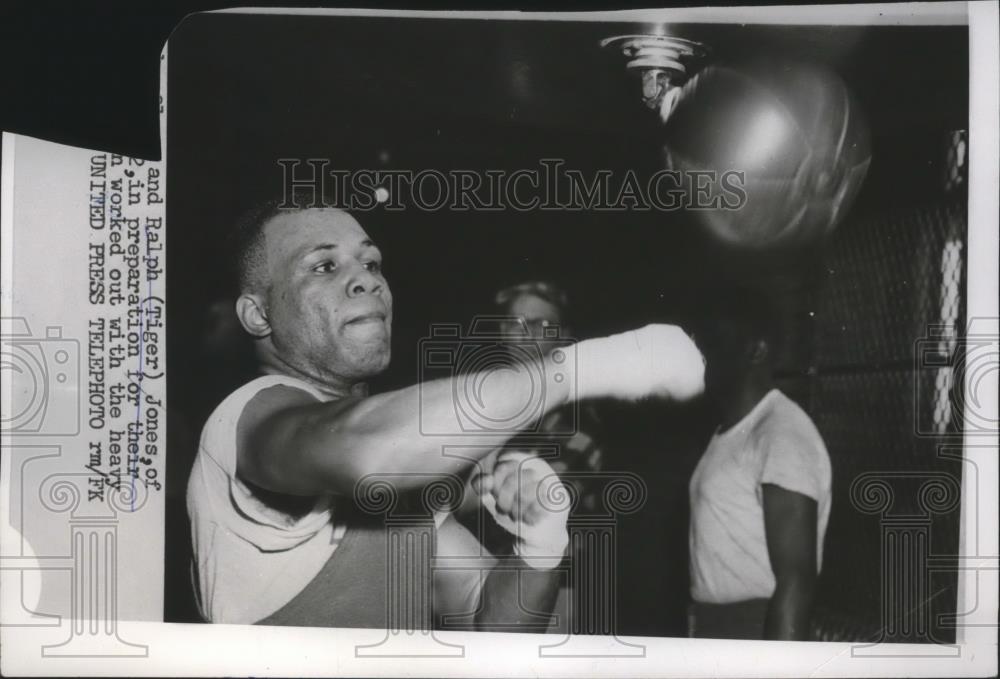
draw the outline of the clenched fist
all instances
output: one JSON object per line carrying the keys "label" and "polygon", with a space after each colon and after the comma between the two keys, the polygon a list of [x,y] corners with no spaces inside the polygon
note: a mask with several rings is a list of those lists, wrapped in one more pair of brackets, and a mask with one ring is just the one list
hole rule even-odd
{"label": "clenched fist", "polygon": [[528,565],[541,570],[553,568],[561,561],[568,543],[566,524],[571,503],[569,493],[550,466],[543,460],[530,454],[514,450],[501,450],[491,454],[481,461],[480,466],[470,480],[470,485],[482,504],[499,526],[515,537],[514,550]]}
{"label": "clenched fist", "polygon": [[568,359],[575,361],[576,399],[609,397],[627,400],[635,400],[650,396],[681,400],[692,399],[704,391],[705,362],[701,353],[687,334],[678,325],[652,324],[642,328],[606,337],[584,340],[566,349]]}

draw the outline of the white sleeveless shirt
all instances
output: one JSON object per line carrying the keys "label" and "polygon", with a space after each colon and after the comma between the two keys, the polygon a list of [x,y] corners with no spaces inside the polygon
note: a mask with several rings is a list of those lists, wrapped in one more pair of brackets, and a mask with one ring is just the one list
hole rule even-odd
{"label": "white sleeveless shirt", "polygon": [[246,405],[262,390],[283,384],[305,391],[320,401],[329,401],[328,397],[302,380],[285,376],[263,376],[235,390],[215,409],[204,426],[187,489],[187,508],[191,520],[199,609],[206,620],[217,623],[251,624],[275,612],[298,594],[316,575],[333,553],[346,527],[334,524],[332,495],[320,496],[310,512],[300,517],[293,517],[263,504],[237,476],[237,424]]}

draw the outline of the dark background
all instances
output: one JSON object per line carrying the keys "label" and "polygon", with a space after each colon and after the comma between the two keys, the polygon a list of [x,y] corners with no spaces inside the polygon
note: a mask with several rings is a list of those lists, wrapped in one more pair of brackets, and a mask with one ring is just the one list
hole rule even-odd
{"label": "dark background", "polygon": [[[814,417],[827,443],[834,468],[834,500],[814,627],[820,638],[944,641],[955,634],[937,615],[955,610],[954,572],[935,575],[900,614],[883,614],[884,520],[853,508],[850,483],[869,470],[960,474],[959,465],[937,455],[938,439],[916,435],[913,415],[933,401],[934,385],[915,362],[915,342],[940,315],[942,275],[964,289],[964,267],[941,274],[944,243],[965,240],[965,193],[942,188],[949,148],[945,132],[968,128],[968,38],[966,28],[709,26],[675,26],[677,33],[712,45],[715,62],[737,64],[766,55],[821,63],[836,70],[850,86],[872,126],[873,161],[859,200],[826,246],[790,256],[745,256],[716,249],[685,213],[373,211],[357,215],[380,242],[395,300],[392,368],[372,386],[378,390],[413,384],[418,376],[418,344],[434,322],[462,322],[490,310],[491,295],[501,285],[529,275],[556,278],[571,292],[576,336],[585,337],[688,316],[702,284],[724,276],[765,288],[781,308],[785,348],[778,361],[780,385]],[[182,497],[203,418],[246,374],[245,347],[228,340],[234,327],[217,312],[227,308],[225,231],[249,205],[282,189],[278,158],[327,158],[338,168],[534,169],[541,158],[562,158],[570,168],[650,171],[657,166],[659,131],[617,57],[598,48],[599,39],[639,28],[627,24],[203,15],[188,19],[171,37],[168,66],[169,402],[167,620],[193,620],[186,568],[191,548]],[[634,408],[607,407],[609,467],[640,473],[652,492],[643,510],[621,520],[618,559],[619,632],[683,637],[687,596],[687,480],[714,423],[702,403],[676,409],[650,404]],[[929,553],[956,553],[958,510],[926,514]]]}

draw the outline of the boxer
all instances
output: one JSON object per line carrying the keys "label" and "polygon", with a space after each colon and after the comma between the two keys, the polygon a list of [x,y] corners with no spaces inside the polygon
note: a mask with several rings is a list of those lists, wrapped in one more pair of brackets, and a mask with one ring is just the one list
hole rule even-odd
{"label": "boxer", "polygon": [[[392,473],[399,493],[417,490],[435,475],[468,475],[477,461],[442,455],[443,446],[469,446],[481,458],[474,487],[486,512],[513,536],[510,556],[518,567],[493,568],[459,580],[434,573],[433,614],[471,613],[471,629],[511,629],[540,611],[551,612],[559,581],[553,570],[566,548],[565,513],[540,506],[545,484],[559,483],[543,460],[495,452],[514,432],[464,434],[452,399],[457,380],[476,380],[485,413],[502,414],[518,407],[537,387],[524,371],[496,371],[487,375],[462,375],[375,395],[367,394],[366,382],[389,366],[393,302],[379,250],[359,223],[345,212],[329,208],[281,210],[274,201],[255,210],[242,221],[234,238],[240,293],[234,309],[243,329],[253,338],[260,376],[231,393],[207,420],[189,482],[187,500],[193,535],[196,587],[201,613],[210,622],[352,627],[386,627],[386,529],[351,506],[357,484],[374,474]],[[547,413],[575,399],[600,397],[690,399],[703,389],[704,361],[691,339],[677,326],[655,325],[617,335],[580,342],[539,361],[545,379],[543,409]],[[449,515],[435,517],[437,555],[482,555],[480,544]]]}

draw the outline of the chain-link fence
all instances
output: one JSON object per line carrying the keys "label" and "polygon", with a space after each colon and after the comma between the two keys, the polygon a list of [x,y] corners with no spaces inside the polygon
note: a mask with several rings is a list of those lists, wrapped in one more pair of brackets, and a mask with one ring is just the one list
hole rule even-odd
{"label": "chain-link fence", "polygon": [[921,202],[856,216],[843,224],[824,256],[824,267],[805,293],[798,295],[785,326],[786,345],[811,348],[780,356],[786,384],[813,417],[828,447],[833,467],[833,504],[813,625],[815,637],[822,640],[948,642],[955,637],[944,616],[956,610],[956,572],[932,568],[935,559],[958,551],[960,460],[941,454],[942,442],[957,433],[961,414],[954,413],[956,343],[965,325],[964,303],[967,221],[965,168],[966,138],[964,131],[947,134],[945,170],[939,194],[921,196]]}
{"label": "chain-link fence", "polygon": [[955,638],[944,616],[955,613],[956,571],[933,566],[957,555],[959,520],[957,496],[961,481],[961,461],[941,453],[943,442],[955,440],[963,415],[960,407],[962,334],[966,324],[964,302],[967,231],[966,131],[944,134],[937,191],[924,191],[910,204],[873,199],[841,225],[821,257],[821,264],[789,285],[777,284],[771,293],[782,314],[776,364],[779,387],[808,410],[824,438],[832,460],[834,496],[813,627],[815,637],[824,640],[945,642]]}

